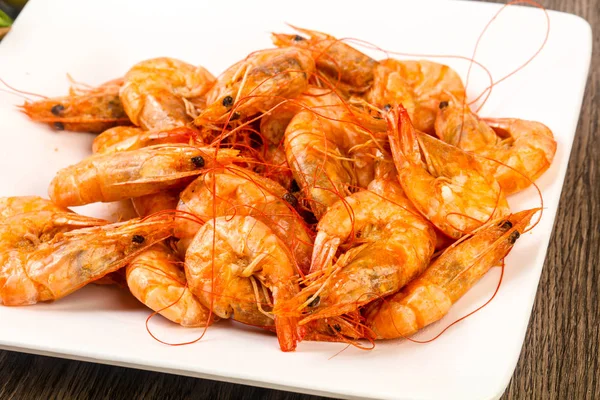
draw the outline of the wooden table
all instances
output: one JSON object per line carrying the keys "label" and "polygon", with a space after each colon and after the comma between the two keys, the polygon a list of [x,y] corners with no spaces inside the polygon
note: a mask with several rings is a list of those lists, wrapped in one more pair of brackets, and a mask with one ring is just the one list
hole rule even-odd
{"label": "wooden table", "polygon": [[[523,350],[516,371],[503,399],[600,399],[600,312],[600,180],[598,175],[600,166],[600,0],[552,0],[544,2],[547,8],[577,14],[589,21],[594,29],[594,53],[581,116],[562,195],[556,222]],[[9,352],[0,350],[0,399],[45,398],[113,399],[117,398],[170,399],[188,398],[201,399],[317,399],[318,397],[151,372]]]}

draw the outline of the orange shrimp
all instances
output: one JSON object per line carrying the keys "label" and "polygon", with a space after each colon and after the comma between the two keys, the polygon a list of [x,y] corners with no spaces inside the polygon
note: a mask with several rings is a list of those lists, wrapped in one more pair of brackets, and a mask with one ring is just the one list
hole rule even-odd
{"label": "orange shrimp", "polygon": [[486,171],[494,176],[500,185],[507,194],[515,193],[528,187],[548,169],[552,163],[557,147],[557,143],[551,130],[545,125],[539,122],[508,118],[501,118],[493,119],[489,118],[484,121],[492,127],[501,138],[496,146],[483,149],[478,153],[487,158],[480,161]]}
{"label": "orange shrimp", "polygon": [[79,163],[60,170],[49,185],[49,196],[57,205],[70,206],[81,205],[96,202],[107,202],[142,196],[184,186],[206,169],[233,161],[237,155],[237,150],[218,149],[179,144],[164,144],[110,154],[98,154],[90,156]]}
{"label": "orange shrimp", "polygon": [[406,337],[415,333],[424,327],[440,319],[447,314],[451,306],[469,290],[490,268],[497,265],[510,251],[516,241],[525,230],[532,217],[539,209],[533,209],[516,213],[502,219],[490,222],[448,249],[428,267],[425,272],[400,292],[386,299],[375,301],[365,309],[366,324],[379,340]]}
{"label": "orange shrimp", "polygon": [[119,96],[119,91],[124,79],[116,79],[100,85],[96,88],[88,89],[72,88],[69,95],[64,97],[49,98],[23,104],[20,108],[31,120],[44,123],[57,130],[65,130],[79,132],[99,133],[114,126],[130,124],[130,120],[125,112]]}
{"label": "orange shrimp", "polygon": [[186,286],[185,273],[176,265],[182,263],[172,250],[163,243],[158,243],[133,258],[126,269],[127,286],[133,295],[141,302],[164,317],[185,327],[200,327],[210,325],[215,319],[208,308],[202,305]]}
{"label": "orange shrimp", "polygon": [[351,193],[357,187],[365,188],[374,178],[375,173],[373,160],[381,146],[374,132],[384,130],[383,121],[371,116],[356,108],[340,107],[321,109],[317,111],[305,110],[298,113],[288,125],[285,134],[285,148],[287,160],[296,181],[302,190],[304,197],[310,201],[310,207],[317,218],[321,217],[332,204]]}
{"label": "orange shrimp", "polygon": [[163,57],[143,61],[132,67],[125,76],[123,86],[120,91],[120,97],[126,112],[134,124],[146,130],[157,129],[161,130],[185,125],[192,120],[188,115],[188,107],[184,100],[202,97],[215,84],[215,78],[204,68],[191,65],[176,59]]}
{"label": "orange shrimp", "polygon": [[269,49],[252,53],[245,59],[231,66],[218,78],[217,82],[206,95],[206,106],[194,121],[196,125],[213,124],[224,124],[230,121],[243,120],[256,114],[262,113],[272,108],[286,99],[294,98],[306,90],[308,86],[308,79],[314,72],[314,62],[308,52],[298,49],[289,48],[287,49]]}
{"label": "orange shrimp", "polygon": [[505,193],[512,194],[528,187],[550,167],[555,155],[557,144],[550,129],[542,123],[512,118],[481,119],[471,112],[467,105],[462,105],[459,99],[454,98],[440,105],[435,125],[437,137],[462,149],[482,156],[478,160],[486,172],[495,177]]}
{"label": "orange shrimp", "polygon": [[473,155],[423,133],[416,132],[405,109],[399,105],[387,114],[389,129],[389,139],[400,183],[407,196],[418,210],[442,232],[452,238],[456,239],[491,220],[509,213],[509,208],[503,191],[493,177],[485,173]]}
{"label": "orange shrimp", "polygon": [[274,310],[282,315],[295,315],[302,310],[309,313],[299,322],[303,324],[318,319],[336,316],[351,312],[381,296],[394,293],[421,273],[428,265],[435,246],[435,234],[432,227],[413,207],[397,183],[386,181],[373,181],[368,190],[359,191],[332,206],[319,222],[312,261],[311,274],[307,278],[306,286],[299,295]]}
{"label": "orange shrimp", "polygon": [[375,70],[373,86],[367,94],[368,101],[380,107],[390,107],[402,104],[408,111],[410,117],[416,129],[429,134],[435,134],[434,125],[439,104],[443,101],[447,101],[452,97],[461,100],[465,98],[465,88],[459,75],[452,69],[445,65],[425,60],[414,61],[410,60],[396,60],[391,58],[381,61]]}
{"label": "orange shrimp", "polygon": [[122,223],[106,225],[106,221],[99,220],[70,213],[55,213],[48,211],[39,211],[16,215],[7,219],[0,227],[0,299],[4,305],[29,305],[42,301],[57,300],[77,290],[85,285],[125,266],[133,257],[153,244],[170,236],[173,228],[172,218],[137,219]]}
{"label": "orange shrimp", "polygon": [[[275,306],[299,293],[297,274],[292,262],[292,256],[287,247],[268,226],[250,216],[236,216],[232,217],[220,217],[209,221],[200,229],[186,252],[185,261],[186,276],[191,290],[205,306],[211,308],[215,314],[222,318],[242,318],[242,322],[247,322],[244,317],[256,315],[256,308],[267,317],[273,319],[281,349],[285,351],[293,351],[302,335],[301,331],[297,326],[297,319],[293,317],[273,316],[271,312],[262,308],[258,294],[262,290],[266,299]],[[251,284],[257,294],[255,304],[237,301],[236,291],[239,287],[243,294]]]}
{"label": "orange shrimp", "polygon": [[[59,227],[59,229],[69,230],[91,225],[100,225],[108,222],[105,221],[71,214],[64,215],[61,213],[73,213],[69,209],[56,205],[52,201],[36,196],[0,197],[0,222],[10,217],[17,215],[42,211],[50,211],[56,214],[46,213],[37,215],[39,221],[33,221],[42,224],[48,224],[43,228],[45,233],[39,236],[41,240],[48,240],[59,232],[54,228]],[[93,282],[95,284],[117,285],[122,287],[126,287],[124,274],[117,271],[105,276]]]}
{"label": "orange shrimp", "polygon": [[[267,225],[286,245],[292,251],[294,264],[301,272],[307,272],[309,268],[312,249],[312,236],[300,217],[294,210],[297,201],[295,197],[275,182],[244,169],[232,166],[221,169],[214,169],[201,176],[191,183],[180,195],[178,210],[196,215],[200,221],[204,221],[221,216],[249,215]],[[176,218],[175,236],[180,238],[179,248],[184,251],[201,226],[199,222],[192,221],[188,218]]]}
{"label": "orange shrimp", "polygon": [[276,46],[285,48],[291,46],[303,49],[309,50],[316,63],[317,70],[321,73],[324,78],[330,81],[331,85],[345,94],[358,94],[366,92],[370,87],[374,78],[373,71],[378,62],[343,42],[325,33],[291,26],[297,31],[309,37],[307,38],[297,35],[282,34],[272,33],[272,41]]}

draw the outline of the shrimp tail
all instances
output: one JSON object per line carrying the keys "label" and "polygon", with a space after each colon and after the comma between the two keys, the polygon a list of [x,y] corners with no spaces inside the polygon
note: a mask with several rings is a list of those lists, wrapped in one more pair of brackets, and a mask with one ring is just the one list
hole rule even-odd
{"label": "shrimp tail", "polygon": [[313,250],[310,273],[327,269],[331,266],[341,241],[340,237],[329,237],[324,231],[320,231],[316,237]]}
{"label": "shrimp tail", "polygon": [[387,115],[388,129],[388,137],[396,168],[400,170],[411,165],[420,165],[422,162],[417,133],[411,121],[407,111],[401,104],[389,111]]}
{"label": "shrimp tail", "polygon": [[298,341],[302,340],[305,335],[305,328],[298,325],[298,319],[294,317],[276,316],[275,321],[276,330],[279,343],[281,350],[285,352],[290,352],[296,349]]}

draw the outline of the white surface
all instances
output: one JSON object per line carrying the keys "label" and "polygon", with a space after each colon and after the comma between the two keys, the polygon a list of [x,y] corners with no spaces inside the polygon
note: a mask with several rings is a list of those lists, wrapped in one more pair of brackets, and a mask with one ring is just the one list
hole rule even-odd
{"label": "white surface", "polygon": [[[130,296],[112,288],[90,286],[58,302],[22,308],[0,307],[0,347],[16,350],[332,396],[415,399],[487,399],[499,397],[507,385],[518,360],[548,244],[581,105],[591,51],[591,29],[585,21],[572,15],[550,12],[551,32],[545,49],[528,67],[495,89],[482,115],[528,118],[542,121],[554,131],[559,145],[554,163],[538,182],[544,196],[545,214],[537,229],[520,240],[508,258],[504,282],[495,300],[488,307],[456,326],[433,343],[422,345],[400,340],[381,343],[371,352],[351,348],[330,359],[343,345],[302,342],[294,354],[280,353],[274,336],[225,322],[210,328],[204,340],[191,346],[171,347],[157,343],[146,332],[144,322],[149,312]],[[289,31],[284,22],[328,32],[339,37],[351,36],[369,41],[389,50],[417,53],[471,55],[478,34],[497,10],[497,5],[461,2],[336,1],[269,3],[241,2],[209,2],[119,1],[35,0],[30,3],[0,46],[0,77],[19,89],[58,96],[67,92],[66,72],[83,83],[96,84],[123,75],[129,66],[145,58],[168,55],[204,66],[216,74],[251,51],[270,46],[269,31]],[[21,100],[0,90],[0,195],[46,194],[47,185],[57,169],[80,160],[89,152],[92,135],[52,131],[44,126],[30,122],[14,108]],[[545,30],[545,16],[539,9],[513,7],[501,14],[482,41],[477,57],[498,79],[528,58],[541,43]],[[496,268],[460,301],[446,318],[417,335],[418,339],[430,338],[449,323],[485,302],[494,290],[500,273]],[[177,342],[197,336],[200,331],[180,329],[156,318],[151,322],[162,339]],[[533,188],[509,199],[515,210],[540,205]],[[469,94],[478,94],[485,86],[485,80],[475,66]],[[81,211],[98,215],[112,214],[116,207],[96,204]],[[439,59],[455,67],[464,77],[469,64],[455,59]]]}

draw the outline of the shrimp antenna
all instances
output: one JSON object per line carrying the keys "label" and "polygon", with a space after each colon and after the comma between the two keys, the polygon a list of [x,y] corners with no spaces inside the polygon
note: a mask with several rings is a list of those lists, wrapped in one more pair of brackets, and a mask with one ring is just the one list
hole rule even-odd
{"label": "shrimp antenna", "polygon": [[47,99],[48,97],[46,96],[31,92],[29,92],[17,89],[9,84],[4,80],[0,77],[0,83],[1,83],[9,89],[13,91],[14,92],[11,92],[7,90],[1,90],[3,91],[17,95],[19,94],[26,98],[26,94],[27,95],[35,96],[40,98]]}
{"label": "shrimp antenna", "polygon": [[[546,8],[535,0],[513,0],[501,7],[486,25],[480,34],[475,45],[471,58],[472,62],[470,63],[466,78],[465,86],[465,90],[467,89],[469,82],[472,66],[481,40],[491,25],[502,12],[509,6],[519,4],[527,4],[542,9],[546,15],[547,27],[544,39],[541,45],[531,57],[511,72],[499,79],[493,82],[483,90],[481,94],[474,99],[470,104],[471,104],[477,101],[482,97],[484,93],[488,93],[483,101],[477,108],[476,112],[479,112],[489,98],[492,88],[513,75],[527,66],[532,60],[536,58],[545,46],[548,40],[550,31],[550,20]],[[464,107],[466,99],[463,99],[463,106]]]}

